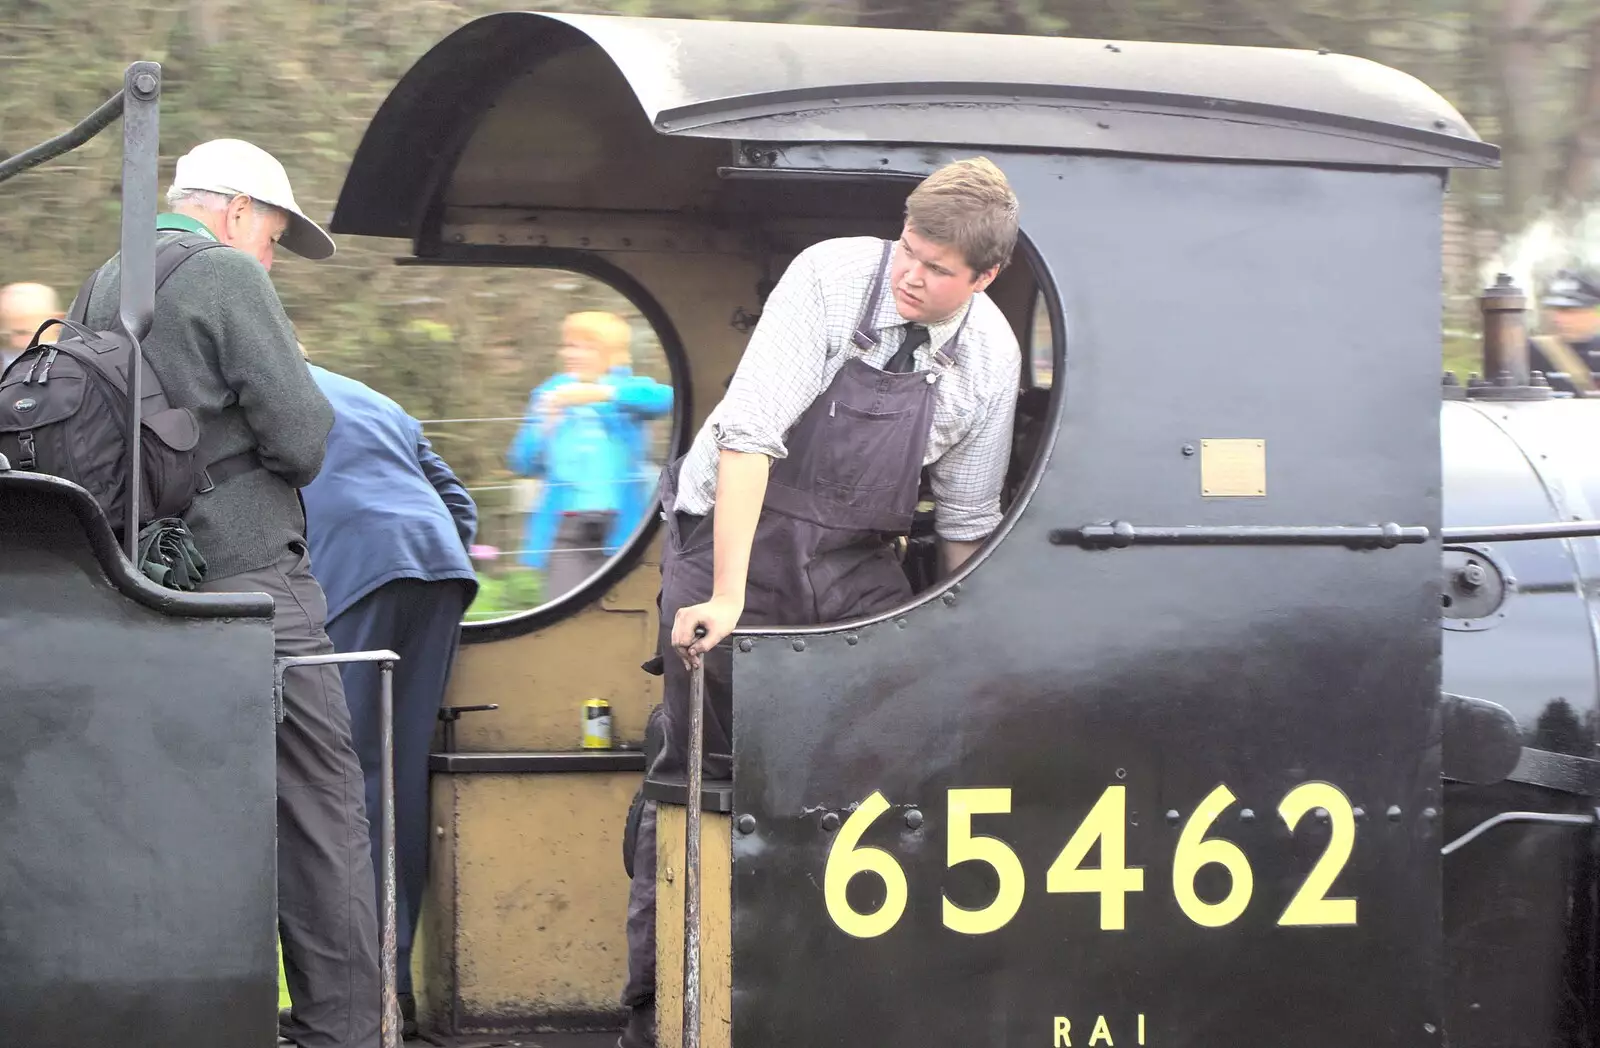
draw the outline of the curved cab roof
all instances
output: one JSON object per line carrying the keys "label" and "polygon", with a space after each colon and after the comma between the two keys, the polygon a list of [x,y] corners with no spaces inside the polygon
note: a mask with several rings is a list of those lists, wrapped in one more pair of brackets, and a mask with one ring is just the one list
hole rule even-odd
{"label": "curved cab roof", "polygon": [[1127,153],[1220,159],[1429,168],[1493,166],[1499,156],[1446,101],[1415,77],[1365,59],[1304,50],[777,24],[510,12],[476,19],[433,47],[401,80],[375,116],[354,160],[331,225],[339,233],[410,235],[421,196],[436,188],[477,122],[517,78],[558,57],[580,49],[621,77],[653,131],[664,136],[768,142],[872,142]]}

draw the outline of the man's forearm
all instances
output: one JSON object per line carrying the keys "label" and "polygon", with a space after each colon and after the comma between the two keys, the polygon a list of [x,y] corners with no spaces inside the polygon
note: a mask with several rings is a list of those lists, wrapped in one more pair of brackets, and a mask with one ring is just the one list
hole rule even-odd
{"label": "man's forearm", "polygon": [[714,521],[713,578],[713,596],[744,599],[751,550],[768,480],[770,458],[761,454],[720,450]]}
{"label": "man's forearm", "polygon": [[949,576],[958,570],[977,550],[985,540],[967,541],[954,541],[941,538],[939,544],[942,575]]}

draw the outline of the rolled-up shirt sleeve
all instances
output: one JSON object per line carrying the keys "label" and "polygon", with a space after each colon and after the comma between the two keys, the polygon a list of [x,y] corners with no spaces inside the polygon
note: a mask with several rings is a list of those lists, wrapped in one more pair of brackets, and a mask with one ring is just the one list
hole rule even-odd
{"label": "rolled-up shirt sleeve", "polygon": [[763,312],[724,397],[712,415],[712,432],[719,449],[764,455],[774,460],[786,457],[785,436],[822,391],[827,351],[826,310],[821,278],[810,255],[803,251],[789,266],[766,301]]}
{"label": "rolled-up shirt sleeve", "polygon": [[982,416],[961,440],[928,468],[936,509],[935,531],[947,541],[978,542],[993,532],[1002,519],[1000,499],[1009,461],[1021,360],[1013,354],[1009,359],[1009,381],[994,390],[984,404]]}

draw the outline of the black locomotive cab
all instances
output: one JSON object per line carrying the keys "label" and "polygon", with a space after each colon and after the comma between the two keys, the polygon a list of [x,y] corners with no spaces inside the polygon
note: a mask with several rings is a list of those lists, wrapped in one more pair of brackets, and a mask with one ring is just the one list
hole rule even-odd
{"label": "black locomotive cab", "polygon": [[[706,873],[704,1037],[732,1044],[1436,1044],[1445,1011],[1439,884],[1439,212],[1448,169],[1496,161],[1458,114],[1417,80],[1363,60],[1297,51],[510,13],[472,22],[420,60],[379,111],[355,158],[333,222],[336,231],[409,239],[416,264],[561,266],[599,273],[634,297],[681,362],[678,448],[720,396],[766,288],[800,248],[828,236],[898,234],[904,194],[939,164],[981,152],[1004,169],[1021,202],[1024,246],[994,295],[1030,353],[1035,329],[1048,330],[1050,385],[1023,390],[1008,517],[983,550],[951,578],[931,580],[910,605],[875,620],[734,635],[734,779],[707,790]],[[658,999],[662,1044],[679,1044],[677,1018],[682,783],[648,786],[662,803]],[[481,634],[491,649],[520,630],[519,657],[536,661],[618,584],[654,571],[655,535],[555,606]],[[538,699],[473,692],[503,707],[479,741],[535,743],[504,711]],[[1387,292],[1350,310],[1351,289],[1376,286]],[[650,695],[620,721],[637,732]]]}

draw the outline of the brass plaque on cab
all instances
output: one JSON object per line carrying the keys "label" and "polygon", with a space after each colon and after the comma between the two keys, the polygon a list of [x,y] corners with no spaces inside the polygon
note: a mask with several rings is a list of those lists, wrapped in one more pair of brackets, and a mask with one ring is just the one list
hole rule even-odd
{"label": "brass plaque on cab", "polygon": [[1208,497],[1264,497],[1266,493],[1265,441],[1261,439],[1201,439],[1200,446],[1202,495]]}

